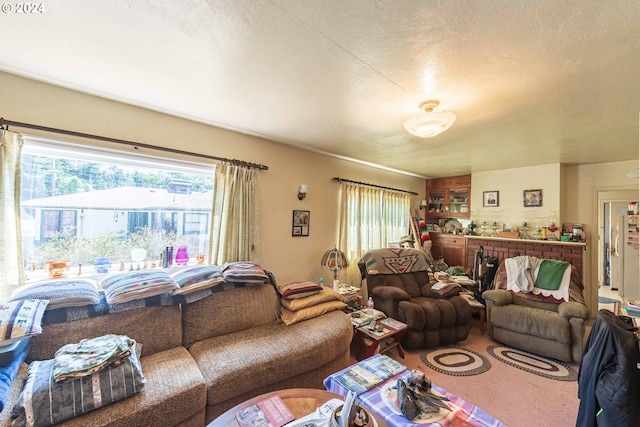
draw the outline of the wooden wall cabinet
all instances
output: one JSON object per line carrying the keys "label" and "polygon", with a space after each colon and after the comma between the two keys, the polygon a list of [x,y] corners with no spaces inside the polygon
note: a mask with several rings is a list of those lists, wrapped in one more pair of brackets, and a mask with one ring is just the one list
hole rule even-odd
{"label": "wooden wall cabinet", "polygon": [[432,243],[431,252],[435,260],[442,258],[445,262],[448,266],[462,266],[466,267],[466,238],[462,235],[458,235],[433,232],[429,234]]}
{"label": "wooden wall cabinet", "polygon": [[469,219],[471,208],[470,203],[471,191],[471,175],[466,175],[462,176],[440,178],[427,180],[426,187],[426,197],[427,205],[425,209],[425,218],[462,218]]}

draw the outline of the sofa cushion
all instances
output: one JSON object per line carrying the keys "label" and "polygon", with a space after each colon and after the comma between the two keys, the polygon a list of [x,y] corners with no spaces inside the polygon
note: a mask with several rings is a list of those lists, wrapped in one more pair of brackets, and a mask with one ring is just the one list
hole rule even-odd
{"label": "sofa cushion", "polygon": [[20,287],[16,290],[9,301],[23,300],[28,299],[40,299],[50,301],[46,309],[50,310],[63,307],[73,307],[97,304],[100,300],[100,295],[97,289],[97,281],[89,279],[74,278],[72,279],[60,279],[38,282]]}
{"label": "sofa cushion", "polygon": [[562,343],[571,344],[571,339],[570,326],[568,321],[554,311],[543,310],[514,304],[495,307],[491,310],[491,323],[496,327],[507,329],[522,334],[534,336],[557,341]]}
{"label": "sofa cushion", "polygon": [[[183,338],[183,345],[188,348],[192,343],[205,339],[225,335],[230,333],[243,331],[259,325],[270,324],[276,321],[280,306],[276,291],[271,284],[260,284],[251,286],[227,289],[212,294],[198,301],[182,306]],[[250,307],[250,313],[246,310]]]}
{"label": "sofa cushion", "polygon": [[269,283],[269,278],[260,265],[252,262],[245,261],[243,262],[232,262],[226,263],[221,267],[224,280],[230,282],[255,283],[256,284]]}
{"label": "sofa cushion", "polygon": [[172,291],[173,295],[189,294],[201,290],[210,288],[224,281],[220,267],[213,265],[196,265],[171,274],[171,276],[179,287],[179,289]]}
{"label": "sofa cushion", "polygon": [[281,310],[280,320],[286,325],[289,325],[316,317],[329,312],[337,310],[344,310],[348,305],[342,301],[337,301],[332,301],[322,302],[312,306],[293,311],[282,306]]}
{"label": "sofa cushion", "polygon": [[307,297],[318,293],[322,291],[323,287],[315,283],[307,281],[298,281],[294,282],[289,282],[285,284],[276,286],[278,293],[282,296],[287,299],[298,299]]}
{"label": "sofa cushion", "polygon": [[179,289],[179,287],[175,282],[165,271],[156,269],[136,271],[117,274],[106,278],[100,281],[100,286],[104,291],[108,304],[122,303],[154,296]]}
{"label": "sofa cushion", "polygon": [[0,346],[4,346],[23,339],[43,333],[41,323],[44,312],[48,304],[47,300],[30,299],[24,300],[0,303]]}
{"label": "sofa cushion", "polygon": [[154,306],[88,318],[66,323],[57,323],[43,326],[43,334],[32,338],[29,360],[44,360],[53,358],[55,351],[64,345],[70,343],[78,342],[83,339],[96,337],[108,334],[126,335],[142,345],[142,356],[148,355],[175,347],[180,346],[182,341],[181,310],[179,306]]}
{"label": "sofa cushion", "polygon": [[286,298],[281,298],[280,302],[282,306],[291,311],[295,311],[316,305],[324,302],[333,301],[343,301],[343,297],[339,293],[328,287],[324,287],[317,293],[301,298],[290,299]]}
{"label": "sofa cushion", "polygon": [[283,325],[276,321],[249,329],[192,343],[189,349],[207,382],[207,405],[214,405],[231,399],[246,392],[304,374],[328,363],[348,351],[353,331],[350,319],[344,312],[335,311],[330,313],[289,326]]}

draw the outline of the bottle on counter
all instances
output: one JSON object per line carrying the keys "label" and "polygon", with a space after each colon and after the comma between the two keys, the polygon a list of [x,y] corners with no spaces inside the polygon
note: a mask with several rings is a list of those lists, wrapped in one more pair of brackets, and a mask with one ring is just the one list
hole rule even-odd
{"label": "bottle on counter", "polygon": [[374,313],[374,302],[371,296],[368,298],[367,307],[367,314],[372,317],[373,317]]}

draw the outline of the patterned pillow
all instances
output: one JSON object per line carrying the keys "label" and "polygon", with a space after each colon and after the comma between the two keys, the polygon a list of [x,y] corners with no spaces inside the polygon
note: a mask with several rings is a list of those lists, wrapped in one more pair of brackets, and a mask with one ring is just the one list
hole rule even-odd
{"label": "patterned pillow", "polygon": [[261,283],[269,283],[269,278],[261,266],[252,262],[232,262],[230,263],[226,263],[222,266],[223,276],[224,280],[228,282]]}
{"label": "patterned pillow", "polygon": [[172,292],[173,295],[187,294],[212,287],[224,281],[220,267],[213,265],[200,265],[187,268],[170,275],[177,284],[180,287]]}
{"label": "patterned pillow", "polygon": [[104,291],[106,298],[108,304],[122,303],[145,298],[166,293],[180,288],[176,283],[167,273],[162,270],[155,269],[153,270],[134,271],[125,273],[121,273],[104,279],[100,282],[100,286]]}
{"label": "patterned pillow", "polygon": [[100,295],[97,289],[97,281],[88,279],[61,279],[45,281],[22,286],[15,291],[9,301],[15,301],[29,299],[49,300],[48,310],[65,307],[73,307],[97,304],[100,300]]}
{"label": "patterned pillow", "polygon": [[277,290],[279,294],[285,298],[293,299],[306,297],[320,292],[323,288],[319,285],[315,283],[307,281],[300,282],[290,282],[283,285],[277,285]]}
{"label": "patterned pillow", "polygon": [[53,377],[53,369],[54,359],[39,361],[32,361],[29,366],[27,379],[23,389],[15,405],[12,409],[11,414],[15,419],[11,426],[40,426],[51,425],[121,400],[142,390],[146,381],[143,375],[136,350],[132,351],[130,356],[117,366],[105,369],[78,379],[59,383],[55,383]]}
{"label": "patterned pillow", "polygon": [[15,301],[0,303],[0,347],[31,336],[38,335],[42,333],[41,323],[42,317],[49,301],[45,300],[29,299],[30,300]]}

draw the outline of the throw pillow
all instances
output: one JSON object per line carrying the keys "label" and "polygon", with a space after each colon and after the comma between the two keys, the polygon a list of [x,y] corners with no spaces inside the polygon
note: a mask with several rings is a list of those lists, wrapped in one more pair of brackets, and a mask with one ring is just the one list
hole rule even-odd
{"label": "throw pillow", "polygon": [[16,341],[24,339],[31,336],[42,334],[42,329],[41,325],[42,317],[49,301],[45,300],[30,299],[25,300],[0,303],[0,346],[4,346]]}
{"label": "throw pillow", "polygon": [[97,304],[100,300],[100,295],[97,289],[97,281],[88,279],[76,279],[66,279],[50,280],[26,285],[16,289],[9,301],[32,299],[49,300],[47,310],[65,307],[70,307],[92,305]]}
{"label": "throw pillow", "polygon": [[337,292],[329,288],[321,288],[321,291],[309,296],[294,299],[282,298],[281,301],[282,306],[292,311],[296,311],[302,309],[321,303],[331,301],[343,301],[342,296]]}
{"label": "throw pillow", "polygon": [[326,313],[337,310],[344,310],[347,305],[341,301],[329,301],[295,311],[292,311],[282,307],[280,319],[287,326],[301,321],[317,317]]}
{"label": "throw pillow", "polygon": [[199,266],[190,267],[172,274],[170,275],[179,287],[180,288],[175,290],[171,293],[174,295],[187,294],[197,291],[210,288],[224,281],[220,267],[213,265],[197,265]]}
{"label": "throw pillow", "polygon": [[226,263],[222,266],[223,276],[224,280],[228,282],[261,283],[269,283],[269,278],[260,265],[250,262],[229,262],[231,263]]}
{"label": "throw pillow", "polygon": [[163,270],[151,270],[135,271],[118,274],[104,279],[100,282],[100,286],[104,291],[107,303],[111,304],[122,303],[158,295],[175,290],[179,288],[175,281]]}
{"label": "throw pillow", "polygon": [[323,288],[319,285],[315,283],[307,281],[301,282],[289,282],[283,285],[277,285],[276,287],[279,294],[285,298],[293,299],[298,298],[302,298],[320,292]]}
{"label": "throw pillow", "polygon": [[15,419],[12,424],[13,427],[19,427],[28,425],[36,427],[53,425],[62,421],[121,400],[137,393],[144,387],[145,380],[136,351],[132,351],[129,357],[122,364],[70,381],[55,383],[53,377],[53,359],[41,361],[32,361],[29,366],[27,379],[23,389],[11,413]]}

